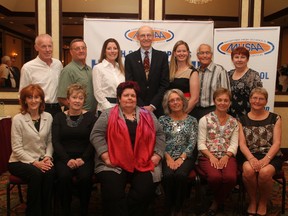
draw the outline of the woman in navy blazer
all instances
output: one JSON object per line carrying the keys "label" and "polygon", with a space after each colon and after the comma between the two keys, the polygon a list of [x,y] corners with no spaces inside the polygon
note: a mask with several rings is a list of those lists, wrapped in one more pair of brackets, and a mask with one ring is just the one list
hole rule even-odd
{"label": "woman in navy blazer", "polygon": [[21,90],[20,97],[21,113],[14,116],[12,123],[11,133],[12,153],[9,160],[8,168],[11,174],[19,177],[28,183],[27,196],[27,201],[26,216],[45,216],[51,215],[51,202],[54,177],[54,171],[52,159],[53,148],[52,146],[51,135],[52,117],[49,113],[44,112],[45,106],[44,93],[40,86],[35,84],[30,84]]}

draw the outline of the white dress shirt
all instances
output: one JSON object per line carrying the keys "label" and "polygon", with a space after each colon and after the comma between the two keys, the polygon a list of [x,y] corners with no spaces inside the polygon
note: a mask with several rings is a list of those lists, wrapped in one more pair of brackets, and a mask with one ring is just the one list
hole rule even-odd
{"label": "white dress shirt", "polygon": [[24,64],[21,70],[21,76],[20,81],[19,92],[23,88],[30,84],[39,84],[45,93],[45,103],[58,103],[57,96],[58,85],[59,79],[60,74],[63,67],[62,63],[57,59],[52,58],[52,62],[50,66],[48,65],[37,56],[36,58]]}
{"label": "white dress shirt", "polygon": [[93,67],[92,76],[94,92],[94,95],[97,101],[98,101],[98,105],[97,109],[98,111],[102,111],[115,105],[115,103],[112,103],[107,100],[106,97],[111,98],[116,98],[116,89],[117,87],[120,83],[125,81],[125,77],[123,73],[120,71],[118,63],[116,63],[115,67],[109,62],[105,59],[100,63],[98,64]]}

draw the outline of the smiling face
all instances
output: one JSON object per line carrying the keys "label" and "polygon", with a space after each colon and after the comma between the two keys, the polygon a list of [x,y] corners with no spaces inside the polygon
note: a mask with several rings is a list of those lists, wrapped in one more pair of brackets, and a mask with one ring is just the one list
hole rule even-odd
{"label": "smiling face", "polygon": [[227,112],[227,111],[229,107],[231,102],[230,101],[229,95],[225,93],[221,94],[219,94],[215,99],[214,101],[216,108],[217,111],[222,112]]}
{"label": "smiling face", "polygon": [[137,100],[137,96],[135,90],[131,88],[127,88],[125,89],[124,89],[120,97],[119,99],[118,97],[120,108],[121,106],[122,110],[129,109],[135,109],[136,107]]}
{"label": "smiling face", "polygon": [[171,93],[169,96],[168,101],[168,105],[171,113],[176,112],[182,112],[183,110],[183,106],[184,104],[180,96],[176,93]]}
{"label": "smiling face", "polygon": [[71,94],[67,99],[69,106],[69,110],[77,111],[82,110],[85,100],[85,97],[82,91],[80,91],[74,90]]}
{"label": "smiling face", "polygon": [[265,108],[263,107],[265,107],[267,103],[267,98],[266,100],[265,95],[259,92],[255,92],[254,95],[253,93],[249,99],[250,104],[251,108],[252,109],[257,110],[261,110]]}
{"label": "smiling face", "polygon": [[177,62],[186,62],[189,55],[189,52],[187,48],[184,44],[182,44],[178,46],[175,51],[174,54],[175,57]]}
{"label": "smiling face", "polygon": [[117,46],[116,43],[112,42],[109,42],[107,45],[105,52],[105,54],[106,60],[110,62],[111,63],[115,63],[115,62],[118,57],[118,53],[119,51]]}
{"label": "smiling face", "polygon": [[232,61],[236,69],[242,69],[247,67],[248,59],[245,55],[239,54],[235,54],[232,59]]}
{"label": "smiling face", "polygon": [[71,55],[73,60],[79,62],[85,62],[87,54],[87,49],[86,44],[82,41],[76,41],[78,42],[74,42],[71,46],[70,49],[70,53]]}
{"label": "smiling face", "polygon": [[33,95],[27,96],[25,100],[26,103],[28,107],[28,110],[29,112],[38,111],[41,103],[42,101],[41,97],[39,96],[41,95],[34,94]]}
{"label": "smiling face", "polygon": [[201,64],[201,68],[206,68],[212,61],[212,54],[211,47],[207,45],[203,44],[199,47],[197,54],[197,56]]}
{"label": "smiling face", "polygon": [[139,28],[137,36],[138,41],[140,42],[140,46],[145,50],[151,49],[150,48],[152,45],[153,39],[154,37],[152,28],[148,26],[144,26],[140,28]]}
{"label": "smiling face", "polygon": [[47,62],[51,61],[53,52],[53,45],[51,37],[43,35],[38,38],[34,47],[35,47],[35,49],[38,53],[39,58],[43,61],[46,62]]}

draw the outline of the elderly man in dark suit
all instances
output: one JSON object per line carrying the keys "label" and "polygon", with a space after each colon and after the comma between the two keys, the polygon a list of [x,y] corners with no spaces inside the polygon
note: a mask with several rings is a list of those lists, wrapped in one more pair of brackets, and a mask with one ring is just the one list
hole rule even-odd
{"label": "elderly man in dark suit", "polygon": [[154,113],[158,117],[163,114],[163,110],[161,104],[163,96],[165,92],[169,85],[169,73],[168,58],[167,54],[161,51],[152,48],[152,43],[154,38],[154,34],[153,29],[149,26],[143,26],[138,29],[137,38],[140,43],[140,49],[126,56],[125,63],[125,73],[126,81],[130,80],[135,81],[139,84],[141,91],[138,100],[138,105]]}

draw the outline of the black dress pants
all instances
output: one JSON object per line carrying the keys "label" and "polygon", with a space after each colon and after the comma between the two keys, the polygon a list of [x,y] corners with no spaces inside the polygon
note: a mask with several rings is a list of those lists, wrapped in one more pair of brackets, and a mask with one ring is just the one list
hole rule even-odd
{"label": "black dress pants", "polygon": [[[149,172],[138,172],[130,173],[123,170],[120,175],[112,171],[103,171],[97,174],[97,176],[101,184],[101,193],[104,216],[146,216],[149,208],[149,204],[150,204],[154,197],[155,189],[155,184],[153,183],[152,174]],[[127,183],[130,183],[130,187],[128,193],[125,193]]]}
{"label": "black dress pants", "polygon": [[66,164],[61,161],[55,162],[55,167],[57,176],[56,187],[56,194],[60,201],[60,216],[71,216],[71,207],[72,195],[74,191],[76,192],[79,197],[80,202],[80,206],[81,216],[85,216],[88,215],[88,208],[91,194],[92,186],[92,176],[94,172],[94,161],[93,160],[85,162],[81,167],[74,170],[70,169]]}
{"label": "black dress pants", "polygon": [[44,173],[38,168],[31,164],[19,162],[8,163],[8,168],[10,173],[20,178],[28,183],[27,194],[27,201],[26,216],[51,216],[52,210],[51,212],[52,207],[51,202],[52,204],[52,195],[55,173],[54,168]]}

